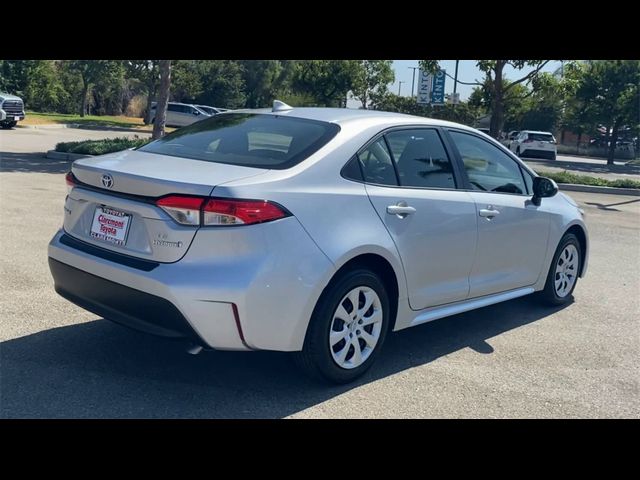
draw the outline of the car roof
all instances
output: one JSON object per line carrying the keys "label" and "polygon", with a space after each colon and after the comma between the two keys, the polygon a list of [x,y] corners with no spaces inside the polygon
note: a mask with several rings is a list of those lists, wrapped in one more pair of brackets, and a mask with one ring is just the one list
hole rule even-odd
{"label": "car roof", "polygon": [[234,110],[228,113],[255,113],[293,117],[327,122],[339,124],[351,123],[352,122],[377,120],[381,123],[420,124],[427,124],[433,126],[446,126],[474,130],[470,127],[456,123],[442,120],[393,112],[372,110],[341,108],[309,107],[295,107],[290,109],[274,111],[270,108],[260,109],[246,109]]}
{"label": "car roof", "polygon": [[545,134],[552,135],[552,133],[547,131],[542,131],[526,130],[522,130],[521,133],[526,133],[541,134]]}

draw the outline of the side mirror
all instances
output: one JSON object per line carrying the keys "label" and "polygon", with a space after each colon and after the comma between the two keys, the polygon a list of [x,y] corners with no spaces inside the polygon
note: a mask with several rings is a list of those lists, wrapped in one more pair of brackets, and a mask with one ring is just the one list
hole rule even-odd
{"label": "side mirror", "polygon": [[541,199],[555,196],[558,192],[558,187],[556,183],[551,179],[544,177],[535,177],[533,180],[533,192],[532,203],[538,207],[541,203]]}
{"label": "side mirror", "polygon": [[193,112],[196,116],[199,115],[200,115],[200,111],[196,110],[193,111]]}

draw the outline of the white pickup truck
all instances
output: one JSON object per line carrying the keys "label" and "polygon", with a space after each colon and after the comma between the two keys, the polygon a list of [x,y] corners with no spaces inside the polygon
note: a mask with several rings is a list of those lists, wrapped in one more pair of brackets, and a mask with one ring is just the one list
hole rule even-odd
{"label": "white pickup truck", "polygon": [[24,120],[25,116],[24,108],[24,104],[21,98],[10,94],[0,92],[0,127],[3,129],[10,129],[16,126],[18,121]]}

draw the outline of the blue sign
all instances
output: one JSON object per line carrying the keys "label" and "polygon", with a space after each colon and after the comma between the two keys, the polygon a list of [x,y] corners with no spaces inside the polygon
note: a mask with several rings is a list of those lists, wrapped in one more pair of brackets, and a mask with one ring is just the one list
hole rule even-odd
{"label": "blue sign", "polygon": [[445,102],[445,81],[446,79],[445,70],[438,70],[433,77],[433,81],[431,95],[431,103],[434,105],[443,105]]}

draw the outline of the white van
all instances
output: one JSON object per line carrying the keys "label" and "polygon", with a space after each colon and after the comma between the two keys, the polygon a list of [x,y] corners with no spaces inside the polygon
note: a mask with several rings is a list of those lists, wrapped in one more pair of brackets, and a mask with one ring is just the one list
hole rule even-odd
{"label": "white van", "polygon": [[[193,105],[173,102],[169,102],[167,108],[166,121],[165,126],[178,127],[189,125],[193,123],[212,116],[197,107]],[[151,113],[152,123],[155,122],[156,103],[154,102],[151,108]]]}

